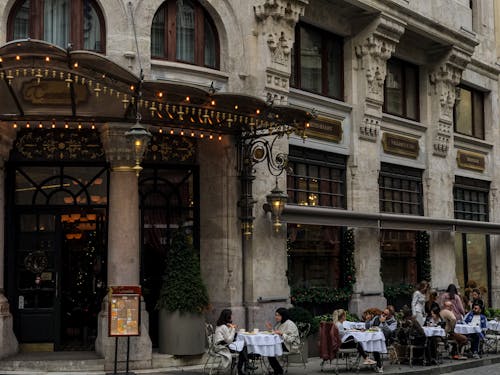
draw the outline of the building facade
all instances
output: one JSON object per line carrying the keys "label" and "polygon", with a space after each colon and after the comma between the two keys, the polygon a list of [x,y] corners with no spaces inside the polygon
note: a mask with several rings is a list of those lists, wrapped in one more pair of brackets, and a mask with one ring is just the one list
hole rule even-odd
{"label": "building facade", "polygon": [[[387,288],[428,279],[438,291],[455,282],[462,290],[471,279],[487,289],[488,305],[497,306],[500,297],[497,248],[500,220],[498,205],[499,113],[497,49],[500,12],[494,1],[442,0],[433,2],[348,0],[238,1],[220,0],[0,0],[0,105],[3,207],[0,237],[0,286],[3,290],[0,356],[8,357],[20,350],[95,350],[111,368],[114,357],[114,340],[108,336],[107,289],[116,285],[142,286],[141,336],[131,339],[132,368],[152,368],[158,328],[156,305],[170,233],[182,223],[191,227],[213,308],[206,317],[213,320],[222,307],[232,307],[235,322],[257,328],[272,317],[275,308],[290,302],[291,293],[344,290],[350,311],[358,314],[369,306],[385,306]],[[288,202],[274,228],[269,214],[261,208],[275,185],[288,193]],[[125,133],[138,121],[153,134],[143,157],[135,155]],[[284,168],[281,154],[288,154],[288,167]]]}

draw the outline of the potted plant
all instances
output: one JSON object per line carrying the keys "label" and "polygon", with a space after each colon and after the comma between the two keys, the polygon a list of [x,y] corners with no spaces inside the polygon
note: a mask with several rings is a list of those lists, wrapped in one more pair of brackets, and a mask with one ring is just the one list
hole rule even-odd
{"label": "potted plant", "polygon": [[203,313],[208,307],[209,303],[208,293],[201,276],[201,272],[198,258],[194,251],[192,244],[192,236],[188,234],[185,228],[180,227],[173,234],[167,255],[165,271],[158,301],[156,306],[159,311],[159,352],[177,355],[194,355],[203,353],[205,349],[205,325]]}

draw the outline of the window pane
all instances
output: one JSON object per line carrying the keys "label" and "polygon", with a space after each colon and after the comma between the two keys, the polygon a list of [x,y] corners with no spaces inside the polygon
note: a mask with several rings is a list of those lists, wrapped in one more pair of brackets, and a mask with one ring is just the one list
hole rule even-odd
{"label": "window pane", "polygon": [[70,15],[70,7],[69,0],[44,0],[44,40],[57,45],[63,48],[67,48],[69,40],[70,22],[69,13]]}
{"label": "window pane", "polygon": [[468,135],[472,135],[472,98],[471,91],[467,90],[463,88],[459,88],[459,99],[458,97],[455,113],[455,130],[460,133]]}
{"label": "window pane", "polygon": [[418,77],[417,70],[413,67],[405,67],[406,99],[406,117],[416,120],[418,119],[418,110],[417,106],[418,96]]}
{"label": "window pane", "polygon": [[183,61],[194,63],[195,39],[195,13],[193,4],[190,1],[182,0],[177,1],[176,34],[176,59]]}
{"label": "window pane", "polygon": [[327,50],[328,78],[328,95],[336,98],[343,99],[342,86],[342,79],[343,75],[341,70],[342,68],[342,44],[335,40],[328,40],[327,43]]}
{"label": "window pane", "polygon": [[473,135],[478,138],[484,139],[484,110],[483,106],[484,100],[484,94],[480,92],[473,92],[473,124],[474,128],[473,131]]}
{"label": "window pane", "polygon": [[83,4],[83,31],[84,49],[94,51],[101,51],[101,33],[100,22],[99,18],[95,9],[89,0],[85,0]]}
{"label": "window pane", "polygon": [[316,31],[304,28],[301,28],[300,37],[301,37],[300,42],[301,49],[300,53],[301,65],[300,69],[301,83],[301,88],[305,90],[322,93],[322,63],[321,59],[322,45],[321,35]]}
{"label": "window pane", "polygon": [[30,0],[26,0],[22,5],[15,16],[14,21],[13,28],[14,28],[13,32],[13,36],[14,40],[17,39],[23,39],[29,37],[29,16]]}
{"label": "window pane", "polygon": [[402,116],[404,114],[403,109],[403,82],[401,64],[393,61],[389,61],[387,65],[386,90],[385,97],[386,109],[388,113],[390,113]]}
{"label": "window pane", "polygon": [[407,231],[382,230],[381,235],[382,263],[381,267],[382,279],[385,285],[397,285],[401,283],[413,284],[417,284],[417,266],[416,259],[417,253],[416,249],[415,236],[416,232]]}
{"label": "window pane", "polygon": [[204,62],[205,66],[212,67],[212,68],[216,67],[216,42],[215,33],[213,29],[211,24],[205,19],[204,26],[205,31],[204,33],[205,37],[204,58]]}
{"label": "window pane", "polygon": [[[487,236],[483,234],[470,234],[466,234],[467,246],[467,260],[468,280],[473,280],[477,282],[478,286],[487,286],[488,284],[487,259],[487,251],[486,244]],[[483,295],[483,299],[487,298],[487,295]]]}
{"label": "window pane", "polygon": [[152,25],[151,36],[151,55],[154,56],[161,57],[165,56],[165,51],[164,47],[165,43],[164,41],[165,33],[165,19],[166,7],[163,7],[158,10],[153,19]]}

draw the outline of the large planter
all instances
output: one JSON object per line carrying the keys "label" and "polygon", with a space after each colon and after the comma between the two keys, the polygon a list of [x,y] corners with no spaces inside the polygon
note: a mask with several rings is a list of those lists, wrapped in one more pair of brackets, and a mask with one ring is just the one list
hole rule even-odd
{"label": "large planter", "polygon": [[178,355],[197,355],[205,352],[205,324],[203,315],[190,313],[169,312],[163,309],[159,311],[159,353]]}

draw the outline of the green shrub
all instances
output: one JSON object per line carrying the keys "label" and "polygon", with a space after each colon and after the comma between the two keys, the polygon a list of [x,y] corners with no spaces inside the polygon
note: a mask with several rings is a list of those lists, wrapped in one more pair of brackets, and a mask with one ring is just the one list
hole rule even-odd
{"label": "green shrub", "polygon": [[299,306],[295,306],[288,309],[290,315],[290,319],[299,326],[302,323],[310,323],[310,329],[309,336],[319,331],[319,323],[316,323],[314,319],[313,314],[308,310]]}

